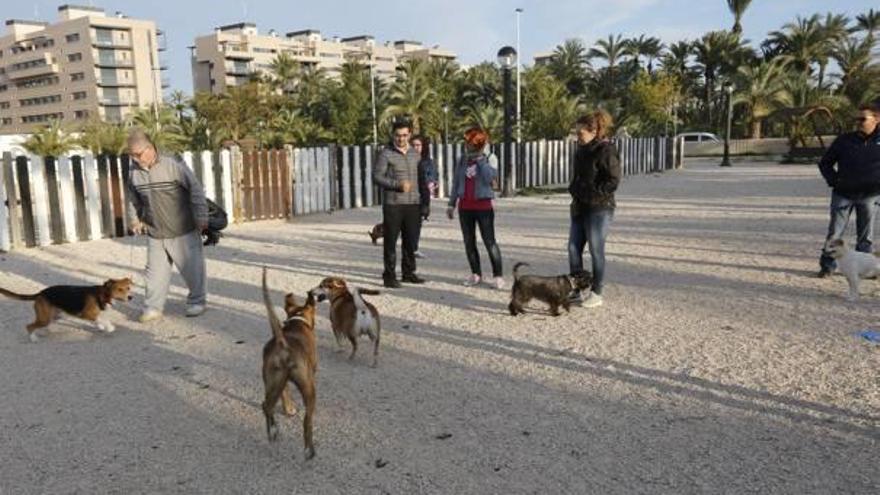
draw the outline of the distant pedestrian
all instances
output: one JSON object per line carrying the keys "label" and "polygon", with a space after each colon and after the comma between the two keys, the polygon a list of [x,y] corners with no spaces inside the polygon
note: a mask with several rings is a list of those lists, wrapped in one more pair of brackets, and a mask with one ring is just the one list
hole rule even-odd
{"label": "distant pedestrian", "polygon": [[856,212],[856,251],[871,253],[873,248],[874,221],[880,194],[880,104],[869,104],[860,106],[856,117],[857,131],[842,134],[836,138],[818,164],[821,175],[831,189],[830,218],[827,236],[820,258],[820,269],[818,276],[822,278],[829,276],[836,268],[836,264],[827,248],[829,241],[843,238],[852,211]]}
{"label": "distant pedestrian", "polygon": [[421,157],[419,164],[419,184],[420,206],[420,219],[419,232],[416,239],[415,254],[416,258],[425,258],[419,248],[422,225],[430,216],[431,199],[434,195],[438,178],[437,170],[430,154],[430,143],[427,137],[418,135],[411,138],[411,145]]}
{"label": "distant pedestrian", "polygon": [[396,277],[396,246],[398,238],[402,235],[402,281],[420,285],[426,281],[416,274],[415,252],[419,233],[421,202],[418,168],[421,157],[410,144],[411,128],[409,123],[397,122],[392,127],[392,143],[379,152],[373,176],[373,182],[383,189],[383,255],[384,267],[383,278],[384,286],[388,288],[399,288],[401,284]]}
{"label": "distant pedestrian", "polygon": [[174,155],[161,153],[143,131],[135,129],[128,135],[128,152],[135,164],[130,168],[128,217],[133,232],[149,235],[147,255],[145,307],[139,319],[142,323],[152,321],[162,317],[172,274],[172,263],[179,270],[188,288],[186,315],[192,317],[201,315],[205,311],[206,297],[206,271],[201,234],[208,230],[208,209],[204,190],[190,168]]}
{"label": "distant pedestrian", "polygon": [[494,195],[493,185],[498,177],[497,161],[491,160],[489,155],[485,152],[489,137],[485,130],[478,128],[471,128],[465,134],[466,151],[457,164],[453,173],[453,182],[450,191],[447,213],[448,219],[452,219],[457,206],[465,249],[471,273],[464,283],[467,286],[477,285],[483,280],[479,254],[476,243],[476,230],[478,226],[484,244],[488,252],[492,267],[493,277],[492,285],[498,289],[504,289],[501,252],[495,237],[494,219],[495,215],[493,203]]}
{"label": "distant pedestrian", "polygon": [[583,250],[588,243],[592,264],[593,281],[590,295],[585,300],[579,291],[574,291],[570,299],[574,302],[582,302],[583,307],[596,307],[603,304],[602,295],[605,270],[605,243],[616,207],[615,196],[621,177],[621,169],[618,151],[608,136],[613,123],[610,114],[600,109],[577,120],[577,133],[578,143],[574,158],[573,175],[569,188],[572,199],[570,207],[570,229],[568,242],[570,273],[574,274],[583,271]]}

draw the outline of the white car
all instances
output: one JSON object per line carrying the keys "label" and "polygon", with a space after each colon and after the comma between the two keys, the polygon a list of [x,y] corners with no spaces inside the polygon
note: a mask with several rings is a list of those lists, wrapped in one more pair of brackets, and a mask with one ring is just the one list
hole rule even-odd
{"label": "white car", "polygon": [[719,142],[721,141],[717,136],[711,133],[705,132],[687,132],[685,133],[681,133],[676,136],[676,139],[680,138],[684,140],[685,143],[696,143]]}

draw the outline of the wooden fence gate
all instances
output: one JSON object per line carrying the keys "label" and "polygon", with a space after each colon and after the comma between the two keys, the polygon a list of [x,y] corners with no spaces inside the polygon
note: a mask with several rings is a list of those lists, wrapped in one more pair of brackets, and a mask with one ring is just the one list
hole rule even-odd
{"label": "wooden fence gate", "polygon": [[292,204],[290,164],[285,150],[256,150],[242,152],[240,191],[243,220],[248,221],[268,219],[278,219],[289,218],[292,214]]}

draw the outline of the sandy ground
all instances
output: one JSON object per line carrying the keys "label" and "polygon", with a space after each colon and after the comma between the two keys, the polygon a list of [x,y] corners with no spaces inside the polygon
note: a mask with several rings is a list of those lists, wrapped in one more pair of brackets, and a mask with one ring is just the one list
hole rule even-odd
{"label": "sandy ground", "polygon": [[[876,282],[865,283],[861,302],[846,303],[844,279],[811,279],[826,224],[827,192],[814,167],[737,163],[730,169],[691,163],[687,170],[624,180],[609,242],[606,306],[553,318],[539,311],[517,318],[505,315],[508,292],[459,286],[467,271],[457,223],[445,221],[439,201],[424,232],[420,270],[430,283],[371,297],[385,320],[379,369],[371,369],[366,351],[350,362],[336,352],[323,304],[319,324],[319,405],[316,423],[317,459],[303,460],[300,419],[282,418],[281,442],[267,443],[261,411],[260,351],[269,334],[259,290],[260,266],[269,265],[273,297],[280,306],[283,290],[303,293],[328,274],[342,275],[361,286],[375,286],[381,271],[381,248],[370,245],[365,231],[380,215],[371,209],[232,227],[219,247],[209,250],[211,308],[202,318],[184,319],[182,281],[177,277],[164,322],[136,324],[137,304],[109,312],[118,329],[113,336],[95,332],[75,320],[57,322],[38,344],[29,343],[23,328],[33,315],[29,304],[0,299],[0,493],[455,493],[877,493],[880,488],[880,347],[855,338],[855,331],[879,325]],[[143,239],[82,243],[3,255],[0,285],[31,292],[51,283],[91,283],[144,266]],[[514,261],[529,260],[534,272],[554,273],[566,271],[567,201],[563,195],[499,201],[497,226],[508,275]]]}

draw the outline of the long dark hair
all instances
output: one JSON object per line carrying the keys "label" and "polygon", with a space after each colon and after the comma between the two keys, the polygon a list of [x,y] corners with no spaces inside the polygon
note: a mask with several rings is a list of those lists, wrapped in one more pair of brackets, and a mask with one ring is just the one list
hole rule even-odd
{"label": "long dark hair", "polygon": [[429,159],[430,157],[430,143],[429,138],[423,135],[419,134],[412,137],[410,141],[411,145],[416,140],[420,141],[422,146],[421,157],[422,160]]}

